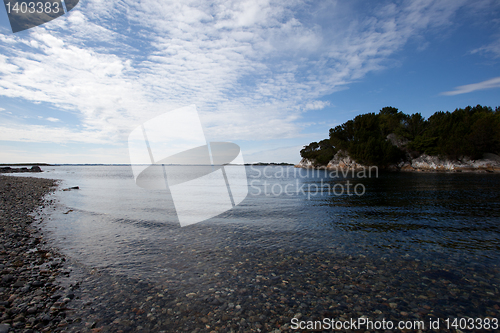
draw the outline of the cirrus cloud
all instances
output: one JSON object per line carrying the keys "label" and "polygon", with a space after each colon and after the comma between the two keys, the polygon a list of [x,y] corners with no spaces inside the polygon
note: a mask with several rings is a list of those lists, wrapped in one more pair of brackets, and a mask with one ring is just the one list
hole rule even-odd
{"label": "cirrus cloud", "polygon": [[464,0],[382,2],[366,7],[363,2],[323,1],[318,2],[253,0],[241,1],[220,0],[211,2],[199,0],[161,2],[150,0],[90,0],[82,3],[67,15],[21,35],[0,34],[0,95],[33,103],[48,103],[59,110],[74,114],[80,122],[56,128],[49,125],[13,124],[0,134],[0,141],[15,137],[21,141],[52,140],[56,142],[93,142],[113,144],[124,141],[129,132],[139,124],[161,113],[190,104],[197,104],[208,137],[213,140],[259,140],[297,137],[304,126],[302,118],[305,111],[322,109],[329,104],[319,99],[342,89],[371,72],[391,66],[390,60],[411,38],[431,29],[449,25],[456,12],[468,3]]}
{"label": "cirrus cloud", "polygon": [[441,95],[452,96],[471,92],[481,90],[497,88],[500,88],[500,77],[496,77],[491,79],[480,82],[456,87],[453,91],[442,92]]}

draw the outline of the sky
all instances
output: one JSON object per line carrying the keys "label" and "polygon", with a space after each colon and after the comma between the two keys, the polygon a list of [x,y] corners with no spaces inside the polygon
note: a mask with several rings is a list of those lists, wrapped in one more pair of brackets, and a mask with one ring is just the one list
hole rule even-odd
{"label": "sky", "polygon": [[300,162],[300,148],[312,142],[327,138],[329,129],[361,114],[378,111],[386,106],[393,106],[408,114],[419,112],[427,118],[437,111],[449,111],[470,105],[500,106],[500,2],[495,0],[335,1],[255,0],[249,1],[81,0],[75,8],[63,16],[37,27],[13,34],[4,7],[0,8],[0,163],[129,163],[128,136],[138,126],[167,112],[196,104],[206,140],[234,142],[240,146],[245,162]]}

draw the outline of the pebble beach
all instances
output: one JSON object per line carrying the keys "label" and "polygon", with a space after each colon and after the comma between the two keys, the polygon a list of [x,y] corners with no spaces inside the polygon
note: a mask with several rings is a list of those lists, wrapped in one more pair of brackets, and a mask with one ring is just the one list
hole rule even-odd
{"label": "pebble beach", "polygon": [[[474,330],[446,327],[446,318],[500,319],[500,273],[497,261],[487,262],[480,257],[445,254],[423,259],[421,253],[401,253],[394,249],[349,254],[334,245],[310,249],[293,244],[276,247],[244,246],[206,248],[198,249],[187,244],[176,245],[176,255],[161,278],[134,277],[112,273],[104,269],[89,267],[62,255],[50,245],[50,238],[42,234],[43,221],[37,220],[31,213],[52,203],[42,198],[56,187],[56,182],[52,180],[1,176],[0,180],[1,226],[0,265],[1,278],[0,295],[0,332],[271,332],[332,331],[327,329],[293,329],[293,320],[307,322],[322,321],[326,318],[341,322],[364,318],[372,321],[411,322],[419,321],[426,325],[421,331],[457,332],[480,331],[490,332],[499,330]],[[371,332],[415,332],[419,330],[375,329],[357,328],[348,331]],[[294,235],[291,229],[270,236],[285,239],[301,239],[304,235]],[[439,329],[431,329],[429,322],[440,322]]]}
{"label": "pebble beach", "polygon": [[72,290],[73,286],[64,287],[63,283],[55,282],[64,276],[69,276],[70,272],[64,268],[65,258],[58,253],[56,249],[51,248],[41,232],[34,226],[35,218],[32,213],[45,205],[44,196],[54,189],[56,185],[55,181],[43,179],[0,176],[0,272],[1,276],[0,287],[0,332],[47,332],[56,330],[60,331],[69,323],[65,322],[67,305],[74,296]]}

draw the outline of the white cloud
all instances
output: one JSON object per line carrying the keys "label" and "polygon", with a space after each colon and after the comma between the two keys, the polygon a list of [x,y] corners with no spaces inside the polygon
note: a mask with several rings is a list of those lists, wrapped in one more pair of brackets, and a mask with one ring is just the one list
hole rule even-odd
{"label": "white cloud", "polygon": [[75,131],[74,129],[66,128],[54,128],[38,125],[19,125],[11,124],[8,126],[0,125],[0,141],[36,142],[74,143],[78,142],[83,143],[102,144],[111,142],[104,136],[102,132],[96,131]]}
{"label": "white cloud", "polygon": [[60,119],[52,117],[48,117],[45,119],[51,122],[59,122],[60,120]]}
{"label": "white cloud", "polygon": [[[61,163],[72,163],[76,164],[99,163],[105,164],[109,162],[126,164],[130,163],[126,147],[114,147],[106,149],[101,148],[95,149],[86,149],[83,147],[78,147],[81,149],[68,149],[59,145],[41,143],[31,147],[27,146],[26,149],[12,149],[6,144],[0,146],[0,159],[4,163],[50,163],[54,164]],[[42,166],[42,170],[46,171],[51,168]]]}
{"label": "white cloud", "polygon": [[27,36],[0,35],[5,44],[0,45],[0,95],[27,100],[36,103],[44,102],[76,115],[83,126],[81,131],[35,127],[28,133],[25,126],[11,126],[8,137],[15,137],[22,141],[40,140],[115,143],[125,140],[129,132],[139,124],[161,113],[194,103],[198,106],[207,136],[213,140],[256,140],[296,137],[302,128],[302,112],[324,108],[328,104],[317,99],[339,90],[368,73],[385,67],[389,58],[403,46],[410,37],[418,35],[429,28],[448,24],[456,11],[464,4],[466,0],[429,1],[403,1],[401,5],[379,5],[368,12],[364,7],[353,9],[351,2],[325,1],[312,5],[294,1],[203,1],[161,2],[150,0],[130,1],[109,1],[91,0],[81,3],[67,15],[31,30]]}
{"label": "white cloud", "polygon": [[307,103],[304,108],[304,110],[320,110],[330,105],[330,102],[326,101],[314,101]]}
{"label": "white cloud", "polygon": [[493,55],[494,59],[500,57],[500,38],[499,38],[493,42],[489,44],[473,50],[471,52],[472,54],[479,53],[485,53]]}
{"label": "white cloud", "polygon": [[0,106],[0,112],[7,110],[5,108],[1,108]]}
{"label": "white cloud", "polygon": [[500,77],[498,77],[491,79],[487,80],[477,83],[459,86],[455,88],[456,89],[452,91],[442,92],[441,95],[445,95],[450,96],[468,93],[475,91],[495,88],[499,88],[500,86]]}

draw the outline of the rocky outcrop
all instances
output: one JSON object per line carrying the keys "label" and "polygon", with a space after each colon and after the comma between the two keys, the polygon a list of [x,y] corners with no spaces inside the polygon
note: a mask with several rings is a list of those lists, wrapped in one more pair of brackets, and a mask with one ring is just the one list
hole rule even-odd
{"label": "rocky outcrop", "polygon": [[334,169],[342,170],[346,169],[353,170],[360,170],[365,169],[369,167],[358,163],[351,158],[345,151],[339,150],[335,155],[332,160],[329,161],[328,165],[322,166],[315,165],[314,161],[304,158],[294,167],[301,168],[317,168],[333,170]]}
{"label": "rocky outcrop", "polygon": [[[437,156],[431,156],[424,154],[405,162],[401,162],[396,165],[391,165],[387,167],[388,170],[393,171],[416,172],[494,172],[500,172],[500,156],[494,154],[486,153],[482,159],[474,160],[467,158],[455,161],[447,159],[443,159]],[[344,152],[340,150],[326,166],[315,166],[313,161],[306,159],[302,159],[300,163],[294,166],[300,168],[325,168],[331,170],[343,170],[347,169],[352,170],[366,170],[368,166],[357,163]]]}
{"label": "rocky outcrop", "polygon": [[302,159],[299,163],[294,166],[297,168],[305,168],[303,169],[315,168],[314,162],[308,159],[304,158],[302,158]]}
{"label": "rocky outcrop", "polygon": [[33,166],[29,169],[26,167],[18,168],[4,167],[0,167],[0,173],[16,173],[35,172],[42,172],[41,168],[38,166]]}
{"label": "rocky outcrop", "polygon": [[[500,172],[500,156],[490,153],[485,153],[481,159],[473,160],[467,157],[460,158],[459,160],[453,160],[425,154],[418,156],[418,153],[408,148],[409,140],[401,137],[391,132],[386,138],[391,144],[397,147],[405,154],[405,158],[400,163],[387,166],[384,169],[391,171],[422,172],[436,172],[440,171],[447,172]],[[312,160],[304,158],[294,167],[303,168],[319,168],[333,170],[366,170],[374,166],[369,166],[358,163],[349,156],[347,152],[339,150],[329,162],[326,166],[322,165],[319,166]]]}
{"label": "rocky outcrop", "polygon": [[339,169],[360,170],[365,169],[368,167],[367,166],[360,164],[355,161],[345,152],[341,150],[335,154],[335,155],[332,160],[328,163],[327,168],[328,169]]}
{"label": "rocky outcrop", "polygon": [[484,154],[483,159],[473,160],[468,158],[464,158],[460,160],[456,160],[442,159],[437,156],[431,156],[424,154],[405,163],[398,164],[398,169],[402,171],[440,171],[463,172],[479,171],[486,172],[500,172],[500,156],[493,154]]}

